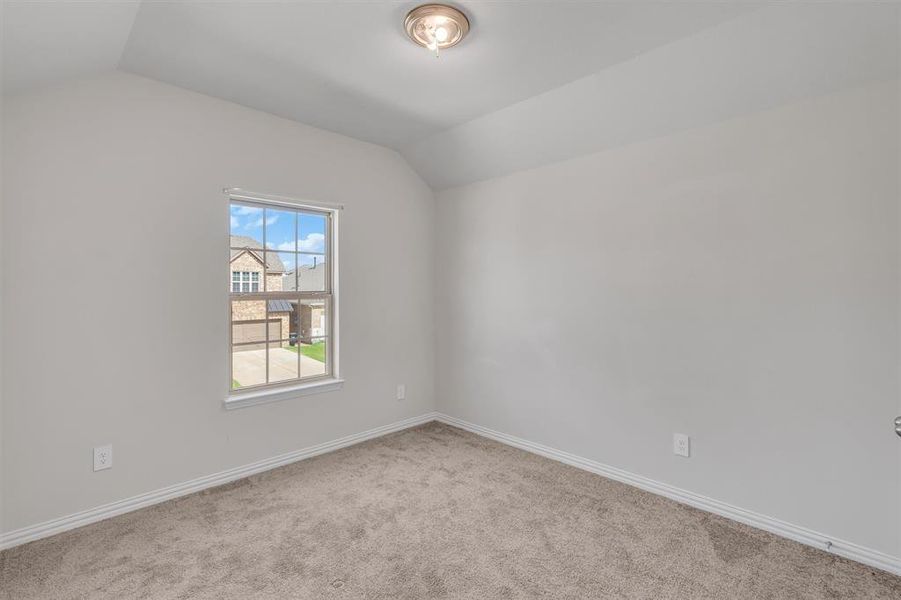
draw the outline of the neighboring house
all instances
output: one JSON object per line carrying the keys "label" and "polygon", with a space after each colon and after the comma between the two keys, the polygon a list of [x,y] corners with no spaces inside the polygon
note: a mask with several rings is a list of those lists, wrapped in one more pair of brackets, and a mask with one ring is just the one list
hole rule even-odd
{"label": "neighboring house", "polygon": [[[253,238],[245,236],[231,236],[231,252],[229,272],[230,291],[235,292],[262,292],[264,272],[263,266],[264,256],[267,263],[265,273],[266,288],[270,291],[282,291],[285,278],[285,267],[275,252],[264,252],[260,243]],[[236,351],[265,348],[267,321],[266,300],[240,300],[232,303],[232,342],[236,344],[257,343],[236,347]],[[285,340],[269,347],[288,346],[289,333],[296,333],[297,324],[294,315],[296,303],[283,300],[269,300],[268,305],[268,327],[270,340]]]}
{"label": "neighboring house", "polygon": [[[286,273],[284,279],[284,289],[288,290],[313,291],[321,291],[325,290],[327,267],[325,262],[314,256],[312,265],[300,265],[296,271],[296,278],[294,270]],[[300,329],[301,333],[300,340],[304,343],[312,343],[312,338],[326,335],[326,325],[325,304],[321,301],[306,301],[301,305],[300,320]]]}
{"label": "neighboring house", "polygon": [[[299,291],[325,291],[327,267],[324,261],[314,258],[312,265],[302,265],[296,270],[286,271],[283,263],[275,252],[264,252],[261,243],[252,237],[232,235],[230,240],[231,250],[229,273],[231,292],[263,292],[264,256],[267,263],[265,279],[267,291],[295,291],[298,287],[295,281],[299,280]],[[305,301],[301,306],[299,323],[296,317],[297,300],[269,300],[268,305],[269,340],[285,340],[278,344],[271,344],[270,347],[287,346],[291,334],[298,334],[298,339],[304,343],[312,343],[312,338],[326,335],[325,304],[320,301]],[[232,343],[248,345],[238,346],[235,351],[265,348],[267,320],[265,300],[239,300],[232,304]]]}
{"label": "neighboring house", "polygon": [[[314,256],[312,265],[301,265],[297,270],[297,276],[300,291],[321,291],[325,290],[326,266],[325,262]],[[290,271],[285,274],[284,290],[292,290],[296,290],[294,271]]]}

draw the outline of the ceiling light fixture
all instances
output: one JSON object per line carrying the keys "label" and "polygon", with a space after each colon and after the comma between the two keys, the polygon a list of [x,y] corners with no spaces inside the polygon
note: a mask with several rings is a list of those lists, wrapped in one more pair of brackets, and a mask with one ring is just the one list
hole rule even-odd
{"label": "ceiling light fixture", "polygon": [[434,52],[437,58],[440,50],[449,48],[459,43],[468,33],[470,26],[469,21],[465,15],[459,10],[450,6],[439,4],[425,4],[410,11],[405,18],[405,29],[408,35],[413,42]]}

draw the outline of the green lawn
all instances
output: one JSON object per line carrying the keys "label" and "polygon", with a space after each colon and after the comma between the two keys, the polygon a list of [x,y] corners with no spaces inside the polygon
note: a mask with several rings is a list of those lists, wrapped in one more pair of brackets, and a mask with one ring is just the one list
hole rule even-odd
{"label": "green lawn", "polygon": [[325,341],[319,341],[312,344],[301,344],[293,346],[288,346],[287,348],[292,351],[297,352],[299,346],[301,354],[320,362],[325,362],[326,346]]}
{"label": "green lawn", "polygon": [[237,380],[233,379],[232,380],[232,389],[236,389],[240,387],[241,387],[241,385]]}

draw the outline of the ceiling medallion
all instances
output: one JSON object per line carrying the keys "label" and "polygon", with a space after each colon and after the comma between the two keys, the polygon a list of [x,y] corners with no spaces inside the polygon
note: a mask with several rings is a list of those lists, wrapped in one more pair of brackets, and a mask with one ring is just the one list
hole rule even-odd
{"label": "ceiling medallion", "polygon": [[457,45],[467,34],[470,28],[469,19],[459,10],[450,6],[439,4],[426,4],[413,9],[407,15],[405,19],[405,29],[408,35],[413,42],[430,50],[438,57],[439,51]]}

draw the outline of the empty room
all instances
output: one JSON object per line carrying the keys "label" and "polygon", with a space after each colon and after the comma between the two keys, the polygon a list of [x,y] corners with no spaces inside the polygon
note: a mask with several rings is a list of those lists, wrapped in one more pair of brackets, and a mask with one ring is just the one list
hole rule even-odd
{"label": "empty room", "polygon": [[901,599],[901,2],[823,1],[477,0],[434,4],[396,0],[0,0],[0,600],[531,600],[730,600]]}

